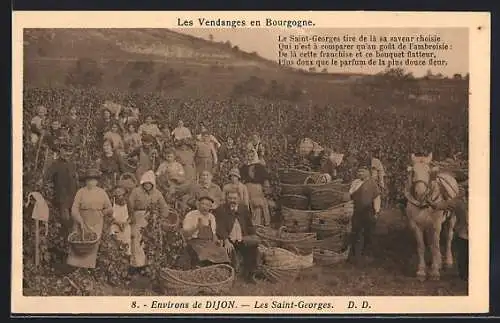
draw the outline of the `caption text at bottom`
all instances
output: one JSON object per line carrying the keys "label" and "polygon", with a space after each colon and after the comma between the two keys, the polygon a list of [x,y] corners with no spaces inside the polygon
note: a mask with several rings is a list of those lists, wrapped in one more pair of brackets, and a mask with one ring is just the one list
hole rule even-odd
{"label": "caption text at bottom", "polygon": [[225,301],[216,300],[212,301],[199,301],[195,300],[191,302],[178,302],[154,300],[150,302],[131,301],[130,309],[148,309],[157,310],[180,309],[207,309],[215,311],[222,311],[228,309],[242,308],[257,309],[302,309],[309,310],[326,311],[330,312],[337,309],[357,310],[358,309],[364,310],[368,309],[372,309],[372,307],[368,301],[346,301],[338,306],[331,302],[322,302],[294,301],[279,301],[275,300],[269,301],[256,301],[252,304],[240,304],[233,300]]}

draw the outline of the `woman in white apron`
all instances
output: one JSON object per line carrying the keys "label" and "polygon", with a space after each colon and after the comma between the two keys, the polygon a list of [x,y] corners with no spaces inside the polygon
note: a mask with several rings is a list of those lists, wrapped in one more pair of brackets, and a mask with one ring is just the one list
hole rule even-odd
{"label": "woman in white apron", "polygon": [[131,229],[129,221],[129,216],[126,197],[126,191],[123,187],[119,187],[114,190],[113,209],[113,223],[110,230],[112,235],[115,235],[118,240],[128,245],[127,254],[129,257],[131,254]]}
{"label": "woman in white apron", "polygon": [[151,220],[154,212],[161,218],[166,218],[169,212],[169,208],[165,201],[163,196],[160,191],[156,187],[156,182],[155,175],[152,170],[145,172],[141,179],[140,185],[131,191],[128,201],[129,210],[132,214],[131,219],[131,266],[136,269],[140,270],[149,264],[146,256],[143,238],[143,231]]}
{"label": "woman in white apron", "polygon": [[[100,239],[103,230],[104,216],[111,216],[113,212],[112,206],[108,196],[104,190],[97,186],[100,173],[98,169],[89,169],[85,175],[86,186],[80,189],[76,194],[72,208],[72,216],[75,223],[73,231],[85,229],[96,233]],[[81,255],[74,252],[71,247],[66,264],[76,267],[87,268],[95,268],[99,246],[98,242],[94,247],[91,252],[85,255]]]}

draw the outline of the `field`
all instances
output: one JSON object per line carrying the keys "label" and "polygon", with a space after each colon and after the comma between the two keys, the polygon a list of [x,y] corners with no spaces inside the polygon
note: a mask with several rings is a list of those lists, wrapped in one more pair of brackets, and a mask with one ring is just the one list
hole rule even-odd
{"label": "field", "polygon": [[[438,85],[447,90],[439,102],[420,104],[405,97],[393,97],[391,85],[378,96],[365,96],[354,89],[357,76],[324,75],[297,73],[280,69],[273,63],[224,45],[197,40],[168,31],[160,35],[155,31],[127,31],[119,44],[114,32],[71,30],[50,32],[36,30],[27,39],[25,61],[24,125],[26,129],[34,107],[42,103],[49,108],[51,117],[61,118],[70,106],[80,106],[78,113],[84,122],[97,121],[101,104],[108,99],[125,104],[133,104],[158,117],[157,121],[172,128],[180,117],[191,127],[197,127],[200,121],[206,121],[217,137],[223,140],[230,136],[241,145],[252,131],[260,131],[271,148],[268,164],[272,171],[290,163],[295,150],[294,141],[309,135],[323,143],[335,143],[335,148],[348,154],[377,147],[386,165],[395,197],[404,177],[406,158],[412,152],[430,148],[441,160],[461,150],[467,158],[467,82],[447,79],[432,84],[427,79],[408,82],[423,89]],[[230,295],[372,295],[467,295],[467,285],[458,280],[454,272],[443,274],[440,281],[419,282],[414,276],[416,268],[414,239],[399,211],[391,207],[385,210],[378,223],[375,242],[375,261],[363,267],[345,264],[328,267],[315,267],[305,271],[294,284],[272,284],[260,281],[255,286],[236,281]],[[250,79],[254,80],[263,94],[267,87],[290,87],[298,83],[304,95],[298,99],[246,96],[235,98],[231,96],[235,86]],[[24,241],[25,279],[32,279],[31,284],[58,284],[63,279],[54,277],[53,273],[33,270],[31,247],[34,233],[26,221]],[[100,280],[86,295],[154,295],[152,288],[112,287]],[[153,44],[163,40],[173,48],[183,48],[184,56],[165,59],[157,55],[156,49],[146,42],[149,38]],[[24,195],[31,191],[39,175],[31,173],[34,158],[24,157]],[[66,84],[78,64],[85,65],[79,69],[80,77],[101,77],[98,84],[77,86]],[[92,142],[80,150],[88,159],[76,161],[79,169],[100,153],[100,147],[93,146]],[[162,82],[162,75],[179,76],[182,81],[174,87]],[[24,287],[25,295],[39,295],[43,288]],[[55,288],[52,293],[71,295],[71,286],[60,292]],[[193,51],[209,57],[202,59],[190,56]],[[213,58],[222,56],[227,57],[221,65]],[[158,83],[169,86],[160,89]],[[25,211],[25,221],[31,219]],[[63,46],[73,39],[70,46]]]}
{"label": "field", "polygon": [[[466,283],[457,278],[455,270],[453,269],[443,274],[440,281],[431,281],[419,282],[415,276],[415,261],[414,241],[406,226],[405,220],[397,210],[386,210],[378,221],[376,230],[374,261],[365,267],[361,267],[346,263],[325,267],[317,266],[304,270],[294,283],[278,283],[274,284],[260,279],[255,285],[245,283],[242,279],[237,279],[230,293],[233,296],[397,296],[454,296],[467,295],[468,287]],[[146,284],[144,289],[132,286],[128,288],[116,288],[102,284],[94,286],[93,295],[103,295],[124,296],[135,295],[140,296],[161,295],[160,291],[156,292]],[[30,295],[31,291],[27,288],[24,295]]]}

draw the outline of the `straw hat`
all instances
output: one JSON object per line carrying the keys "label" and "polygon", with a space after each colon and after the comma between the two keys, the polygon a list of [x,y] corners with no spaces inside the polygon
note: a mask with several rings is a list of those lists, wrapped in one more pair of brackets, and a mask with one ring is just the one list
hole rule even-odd
{"label": "straw hat", "polygon": [[199,203],[200,202],[203,200],[208,200],[212,202],[213,203],[215,202],[213,198],[209,195],[201,195],[198,199]]}

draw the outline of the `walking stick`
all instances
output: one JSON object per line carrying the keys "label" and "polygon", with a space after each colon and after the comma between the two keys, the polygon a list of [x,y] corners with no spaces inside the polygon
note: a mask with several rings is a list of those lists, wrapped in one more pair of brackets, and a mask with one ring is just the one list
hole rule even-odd
{"label": "walking stick", "polygon": [[45,150],[43,166],[42,171],[42,176],[41,176],[43,179],[46,170],[47,168],[47,164],[49,152],[49,150],[48,146]]}
{"label": "walking stick", "polygon": [[41,150],[43,140],[45,135],[45,133],[43,133],[40,137],[38,145],[36,152],[35,159],[35,168],[34,170],[36,171],[38,167],[38,163],[40,148]]}
{"label": "walking stick", "polygon": [[39,220],[37,219],[35,219],[35,266],[38,267],[40,262],[40,239],[39,224]]}

